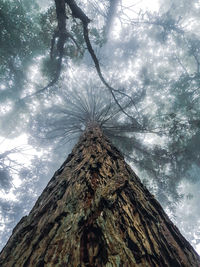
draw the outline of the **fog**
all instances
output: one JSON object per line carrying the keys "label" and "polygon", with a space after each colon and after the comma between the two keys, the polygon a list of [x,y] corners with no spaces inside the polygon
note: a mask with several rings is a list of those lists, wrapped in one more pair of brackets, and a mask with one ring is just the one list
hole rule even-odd
{"label": "fog", "polygon": [[50,179],[66,158],[89,122],[94,121],[100,124],[105,134],[121,152],[130,165],[150,191],[156,197],[172,220],[200,255],[200,206],[199,202],[200,190],[200,97],[200,37],[199,26],[200,5],[198,1],[176,0],[132,1],[128,0],[118,1],[105,0],[100,2],[93,0],[75,1],[84,13],[78,13],[73,19],[69,6],[64,10],[58,11],[55,6],[55,2],[42,0],[37,3],[33,0],[11,1],[0,0],[0,151],[0,248],[4,246],[12,232],[13,228],[23,215],[27,215]]}

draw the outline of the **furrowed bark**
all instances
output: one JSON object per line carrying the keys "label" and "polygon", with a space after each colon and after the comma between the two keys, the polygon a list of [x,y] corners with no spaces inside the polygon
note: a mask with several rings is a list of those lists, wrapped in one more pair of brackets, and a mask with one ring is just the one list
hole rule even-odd
{"label": "furrowed bark", "polygon": [[120,153],[106,138],[98,125],[89,125],[70,155],[53,177],[39,198],[29,215],[23,218],[14,229],[12,235],[0,255],[0,266],[13,267],[21,267],[32,266],[37,267],[48,266],[68,266],[72,267],[89,266],[122,266],[127,267],[142,266],[153,266],[160,267],[164,266],[175,267],[181,266],[196,267],[200,266],[200,258],[194,250],[170,220],[156,200],[142,184],[137,176],[125,162],[123,157]]}

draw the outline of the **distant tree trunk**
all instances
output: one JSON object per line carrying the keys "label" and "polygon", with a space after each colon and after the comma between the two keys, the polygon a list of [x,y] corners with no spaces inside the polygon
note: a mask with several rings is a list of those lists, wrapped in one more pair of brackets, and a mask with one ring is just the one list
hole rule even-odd
{"label": "distant tree trunk", "polygon": [[32,266],[36,267],[49,266],[71,267],[116,266],[130,267],[137,266],[166,266],[173,267],[182,266],[195,267],[200,266],[200,258],[191,246],[169,219],[158,202],[141,183],[139,179],[126,163],[117,149],[111,145],[96,124],[87,128],[72,152],[62,166],[55,174],[39,198],[29,215],[23,218],[14,229],[12,235],[0,255],[0,266],[7,267],[15,266],[20,267]]}
{"label": "distant tree trunk", "polygon": [[111,29],[113,25],[113,21],[115,17],[119,0],[109,0],[109,5],[108,10],[106,15],[106,19],[105,32],[106,37],[108,37],[110,33]]}

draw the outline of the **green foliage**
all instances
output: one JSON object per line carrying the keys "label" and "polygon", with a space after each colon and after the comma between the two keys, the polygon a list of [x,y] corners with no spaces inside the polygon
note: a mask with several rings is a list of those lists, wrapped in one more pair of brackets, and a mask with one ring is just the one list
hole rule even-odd
{"label": "green foliage", "polygon": [[51,77],[55,77],[57,70],[58,62],[56,58],[51,59],[48,54],[42,61],[41,68],[41,72],[42,70],[43,75],[45,75],[49,80],[53,78]]}
{"label": "green foliage", "polygon": [[57,27],[57,23],[56,16],[55,8],[56,7],[52,6],[48,8],[48,9],[45,13],[41,14],[39,19],[41,27],[41,30],[39,34],[38,39],[42,40],[44,43],[47,49],[50,51],[50,46],[52,37]]}
{"label": "green foliage", "polygon": [[[1,45],[0,58],[1,62],[0,67],[0,76],[1,86],[5,86],[6,90],[0,92],[0,97],[1,101],[7,99],[11,98],[15,99],[20,97],[20,95],[24,88],[25,83],[25,79],[27,79],[26,71],[30,65],[33,58],[37,55],[41,53],[43,48],[43,44],[39,38],[38,40],[38,34],[40,31],[39,18],[39,14],[37,6],[33,1],[6,1],[0,0],[0,26],[1,30],[0,37],[0,47]],[[32,8],[30,13],[29,8]]]}
{"label": "green foliage", "polygon": [[100,31],[99,32],[96,28],[92,28],[90,31],[91,38],[92,36],[94,39],[95,44],[100,47],[104,47],[103,46],[106,42],[105,30],[104,28]]}
{"label": "green foliage", "polygon": [[1,33],[1,60],[5,63],[10,59],[11,61],[12,57],[16,58],[16,66],[21,66],[21,61],[27,57],[32,51],[36,49],[40,49],[40,44],[37,38],[37,33],[39,26],[33,19],[36,19],[28,16],[31,15],[25,11],[27,11],[23,6],[23,2],[15,1],[10,2],[8,1],[1,1],[0,4],[1,15],[0,24],[2,30]]}
{"label": "green foliage", "polygon": [[[11,184],[10,182],[11,178],[8,170],[4,169],[1,169],[0,167],[0,187],[5,189],[6,191],[11,188]],[[1,161],[0,164],[1,166]]]}

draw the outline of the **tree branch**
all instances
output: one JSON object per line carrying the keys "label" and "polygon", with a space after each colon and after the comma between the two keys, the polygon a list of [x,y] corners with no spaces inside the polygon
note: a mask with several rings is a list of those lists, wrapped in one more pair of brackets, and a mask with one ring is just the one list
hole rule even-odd
{"label": "tree branch", "polygon": [[80,8],[81,7],[78,7],[74,0],[65,0],[65,1],[69,6],[72,12],[72,15],[76,18],[80,19],[83,25],[84,38],[87,46],[87,48],[91,56],[93,61],[98,75],[103,84],[107,87],[111,94],[115,102],[122,112],[123,113],[129,118],[130,118],[132,122],[140,128],[142,127],[137,121],[137,120],[127,113],[123,108],[117,99],[115,94],[113,93],[116,92],[127,97],[128,98],[132,101],[133,105],[135,105],[131,97],[123,92],[122,92],[119,90],[115,89],[109,85],[103,76],[101,70],[98,59],[97,58],[93,49],[89,38],[88,27],[90,20]]}

